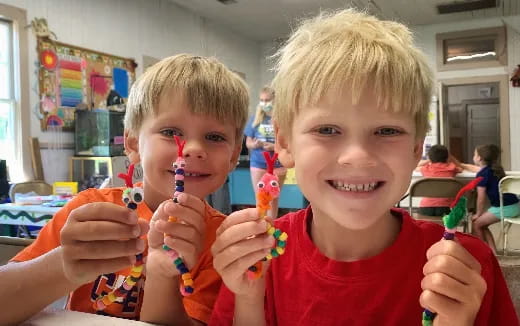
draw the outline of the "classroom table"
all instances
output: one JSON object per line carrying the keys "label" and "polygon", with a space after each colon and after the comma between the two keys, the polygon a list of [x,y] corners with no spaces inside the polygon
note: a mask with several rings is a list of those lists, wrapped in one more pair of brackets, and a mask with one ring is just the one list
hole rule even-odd
{"label": "classroom table", "polygon": [[58,325],[77,326],[81,325],[96,326],[149,326],[154,324],[111,317],[73,311],[67,310],[45,309],[20,325],[23,326],[53,326]]}
{"label": "classroom table", "polygon": [[0,204],[0,224],[35,226],[43,227],[61,207],[50,207],[39,205],[18,205],[10,203],[6,204]]}

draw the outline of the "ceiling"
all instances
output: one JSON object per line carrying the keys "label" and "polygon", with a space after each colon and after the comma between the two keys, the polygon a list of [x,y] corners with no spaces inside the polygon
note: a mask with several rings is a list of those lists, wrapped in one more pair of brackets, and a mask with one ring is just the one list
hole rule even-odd
{"label": "ceiling", "polygon": [[[371,13],[383,18],[395,20],[411,25],[424,25],[481,18],[520,15],[520,0],[496,0],[500,3],[497,8],[477,10],[467,12],[439,15],[435,6],[456,0],[234,0],[237,2],[226,5],[216,0],[168,0],[199,15],[225,26],[242,35],[257,41],[266,41],[284,37],[290,32],[290,24],[294,25],[298,18],[315,15],[322,9],[336,9],[354,6],[361,9],[367,9]],[[457,3],[476,0],[457,0]]]}

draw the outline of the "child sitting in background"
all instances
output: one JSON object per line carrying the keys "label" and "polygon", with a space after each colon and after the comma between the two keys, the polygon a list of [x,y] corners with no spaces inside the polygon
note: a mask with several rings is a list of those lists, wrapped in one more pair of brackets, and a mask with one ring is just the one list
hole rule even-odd
{"label": "child sitting in background", "polygon": [[[497,146],[492,144],[478,146],[475,150],[473,160],[476,165],[466,164],[462,164],[463,168],[477,173],[476,177],[483,177],[477,188],[477,206],[476,213],[472,218],[473,227],[472,230],[473,234],[487,243],[496,254],[496,245],[492,234],[488,227],[493,224],[499,222],[501,216],[500,212],[499,181],[505,176],[505,172],[503,168],[499,163],[501,149]],[[510,218],[520,216],[520,211],[519,200],[516,194],[506,193],[503,196],[504,204],[503,211],[504,217]],[[490,207],[486,210],[487,200],[489,200]]]}
{"label": "child sitting in background", "polygon": [[[418,165],[417,171],[418,169],[424,177],[453,177],[457,174],[463,171],[463,168],[455,163],[450,161],[450,156],[447,148],[442,145],[433,145],[427,153],[429,160],[421,161]],[[420,203],[419,208],[419,214],[426,216],[443,216],[451,211],[449,207],[453,200],[453,198],[423,198]]]}

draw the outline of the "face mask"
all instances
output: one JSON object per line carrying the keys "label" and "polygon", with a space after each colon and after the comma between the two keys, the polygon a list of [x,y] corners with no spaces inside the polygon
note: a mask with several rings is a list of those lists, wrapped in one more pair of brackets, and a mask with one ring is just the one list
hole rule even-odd
{"label": "face mask", "polygon": [[260,100],[259,105],[264,112],[269,113],[272,109],[273,107],[271,102],[267,102],[261,101]]}

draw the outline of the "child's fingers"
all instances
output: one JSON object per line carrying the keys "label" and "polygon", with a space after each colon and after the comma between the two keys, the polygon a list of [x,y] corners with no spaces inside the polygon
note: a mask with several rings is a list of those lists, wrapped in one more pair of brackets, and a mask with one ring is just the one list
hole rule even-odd
{"label": "child's fingers", "polygon": [[143,239],[134,239],[133,240],[121,241],[101,241],[83,242],[79,241],[69,245],[62,247],[63,253],[65,256],[70,257],[74,260],[85,260],[83,259],[92,260],[118,258],[136,254],[143,251],[145,244]]}
{"label": "child's fingers", "polygon": [[429,290],[424,290],[421,294],[419,300],[421,306],[425,308],[434,313],[441,314],[448,316],[455,316],[460,313],[460,304],[456,301],[446,297],[442,295]]}
{"label": "child's fingers", "polygon": [[182,258],[187,265],[188,269],[192,269],[195,265],[197,261],[198,255],[200,248],[192,242],[181,239],[177,239],[168,236],[164,238],[164,243],[169,247],[175,250]]}
{"label": "child's fingers", "polygon": [[238,259],[227,265],[222,269],[216,268],[217,272],[221,275],[225,275],[228,279],[232,280],[236,280],[242,278],[247,269],[266,256],[269,251],[264,249],[258,250],[245,255]]}
{"label": "child's fingers", "polygon": [[212,252],[214,256],[216,255],[226,248],[240,241],[262,234],[266,233],[267,227],[266,221],[262,220],[256,220],[254,221],[243,222],[240,224],[236,224],[222,232],[217,238],[212,246]]}
{"label": "child's fingers", "polygon": [[481,266],[479,262],[461,245],[457,241],[445,240],[441,240],[433,245],[429,248],[426,254],[429,261],[433,256],[442,255],[448,255],[453,257],[461,262],[473,270],[480,274],[481,270]]}
{"label": "child's fingers", "polygon": [[437,273],[442,273],[464,284],[472,284],[476,282],[476,278],[481,278],[479,274],[474,270],[471,269],[466,265],[454,257],[447,255],[438,255],[433,257],[424,265],[423,269],[423,273],[425,276],[430,274]]}
{"label": "child's fingers", "polygon": [[196,242],[200,244],[201,241],[198,241],[204,236],[196,229],[190,225],[186,225],[179,223],[174,223],[163,221],[157,221],[154,225],[156,230],[173,238],[178,239],[184,240],[190,242]]}
{"label": "child's fingers", "polygon": [[94,280],[98,275],[111,273],[127,268],[135,262],[135,256],[130,256],[126,257],[122,257],[110,259],[88,260],[82,260],[76,261],[73,265],[69,265],[65,272],[70,281],[80,283],[86,283]]}
{"label": "child's fingers", "polygon": [[[272,236],[265,234],[266,235],[259,236],[255,238],[244,240],[236,243],[232,246],[227,247],[223,250],[214,255],[214,259],[213,264],[216,270],[223,270],[237,261],[242,261],[247,256],[252,253],[260,251],[264,253],[263,257],[269,253],[274,244],[274,239]],[[248,264],[245,269],[250,266]],[[254,264],[256,260],[251,263]]]}
{"label": "child's fingers", "polygon": [[61,231],[61,239],[62,245],[76,241],[114,240],[123,239],[136,238],[141,235],[141,226],[137,224],[131,225],[109,221],[96,220],[92,221],[84,221],[72,223],[68,223]]}
{"label": "child's fingers", "polygon": [[175,217],[183,224],[191,225],[201,234],[205,234],[205,228],[206,224],[204,218],[203,211],[202,213],[189,207],[184,206],[181,204],[177,204],[172,201],[167,201],[163,208],[166,215]]}
{"label": "child's fingers", "polygon": [[68,219],[75,221],[91,221],[98,220],[111,221],[126,224],[136,225],[138,219],[136,213],[128,208],[111,203],[105,202],[97,202],[83,205],[71,211]]}
{"label": "child's fingers", "polygon": [[452,300],[462,303],[470,303],[467,301],[472,301],[473,297],[476,296],[474,289],[470,286],[461,283],[447,275],[442,273],[434,273],[426,275],[422,280],[421,283],[421,289],[431,291],[446,297]]}
{"label": "child's fingers", "polygon": [[238,224],[250,221],[254,221],[259,219],[258,214],[258,210],[255,208],[250,208],[248,209],[244,209],[230,214],[223,222],[219,227],[216,232],[217,236],[218,236],[226,230],[232,226]]}
{"label": "child's fingers", "polygon": [[205,210],[205,203],[199,198],[190,194],[186,193],[180,193],[177,197],[177,202],[184,207],[194,210],[199,216],[204,216]]}

